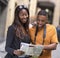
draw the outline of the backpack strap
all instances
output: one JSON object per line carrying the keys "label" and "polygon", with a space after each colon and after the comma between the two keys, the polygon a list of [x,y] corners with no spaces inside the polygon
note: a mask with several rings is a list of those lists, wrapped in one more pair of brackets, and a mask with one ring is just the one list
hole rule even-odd
{"label": "backpack strap", "polygon": [[42,46],[43,44],[44,46],[44,40],[46,36],[46,24],[44,27],[43,38]]}
{"label": "backpack strap", "polygon": [[[46,24],[44,27],[43,37],[43,41],[42,44],[44,44],[44,40],[46,36]],[[38,26],[36,26],[36,30],[34,39],[34,43],[33,44],[37,43],[36,42],[36,38],[38,30]]]}

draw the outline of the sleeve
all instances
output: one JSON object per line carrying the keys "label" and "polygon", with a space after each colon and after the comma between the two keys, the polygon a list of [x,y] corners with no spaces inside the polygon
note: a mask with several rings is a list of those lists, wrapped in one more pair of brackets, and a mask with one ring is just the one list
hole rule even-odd
{"label": "sleeve", "polygon": [[52,43],[58,43],[58,41],[57,32],[55,27],[53,27],[52,30],[51,42]]}
{"label": "sleeve", "polygon": [[13,53],[14,49],[12,48],[11,47],[12,43],[14,38],[13,39],[14,35],[14,29],[11,25],[8,29],[7,34],[6,43],[5,50],[12,55],[13,55]]}

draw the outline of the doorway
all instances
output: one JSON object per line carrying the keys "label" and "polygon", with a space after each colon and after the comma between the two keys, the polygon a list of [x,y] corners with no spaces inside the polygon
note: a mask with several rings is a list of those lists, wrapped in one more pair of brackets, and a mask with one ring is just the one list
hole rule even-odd
{"label": "doorway", "polygon": [[48,21],[51,25],[53,23],[53,19],[54,9],[55,7],[54,3],[50,2],[45,2],[47,1],[41,2],[43,1],[38,1],[37,6],[39,8],[45,10],[48,14]]}

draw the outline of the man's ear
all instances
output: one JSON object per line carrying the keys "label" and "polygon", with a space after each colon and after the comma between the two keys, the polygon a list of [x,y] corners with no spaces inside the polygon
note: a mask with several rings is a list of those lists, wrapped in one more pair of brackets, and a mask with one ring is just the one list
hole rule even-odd
{"label": "man's ear", "polygon": [[46,22],[47,23],[49,23],[47,19]]}

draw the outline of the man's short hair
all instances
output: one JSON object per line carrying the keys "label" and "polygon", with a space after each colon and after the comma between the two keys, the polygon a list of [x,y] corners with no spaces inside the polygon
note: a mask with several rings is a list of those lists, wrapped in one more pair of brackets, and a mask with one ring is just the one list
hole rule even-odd
{"label": "man's short hair", "polygon": [[49,14],[44,10],[42,10],[38,12],[38,15],[42,15],[47,16]]}

